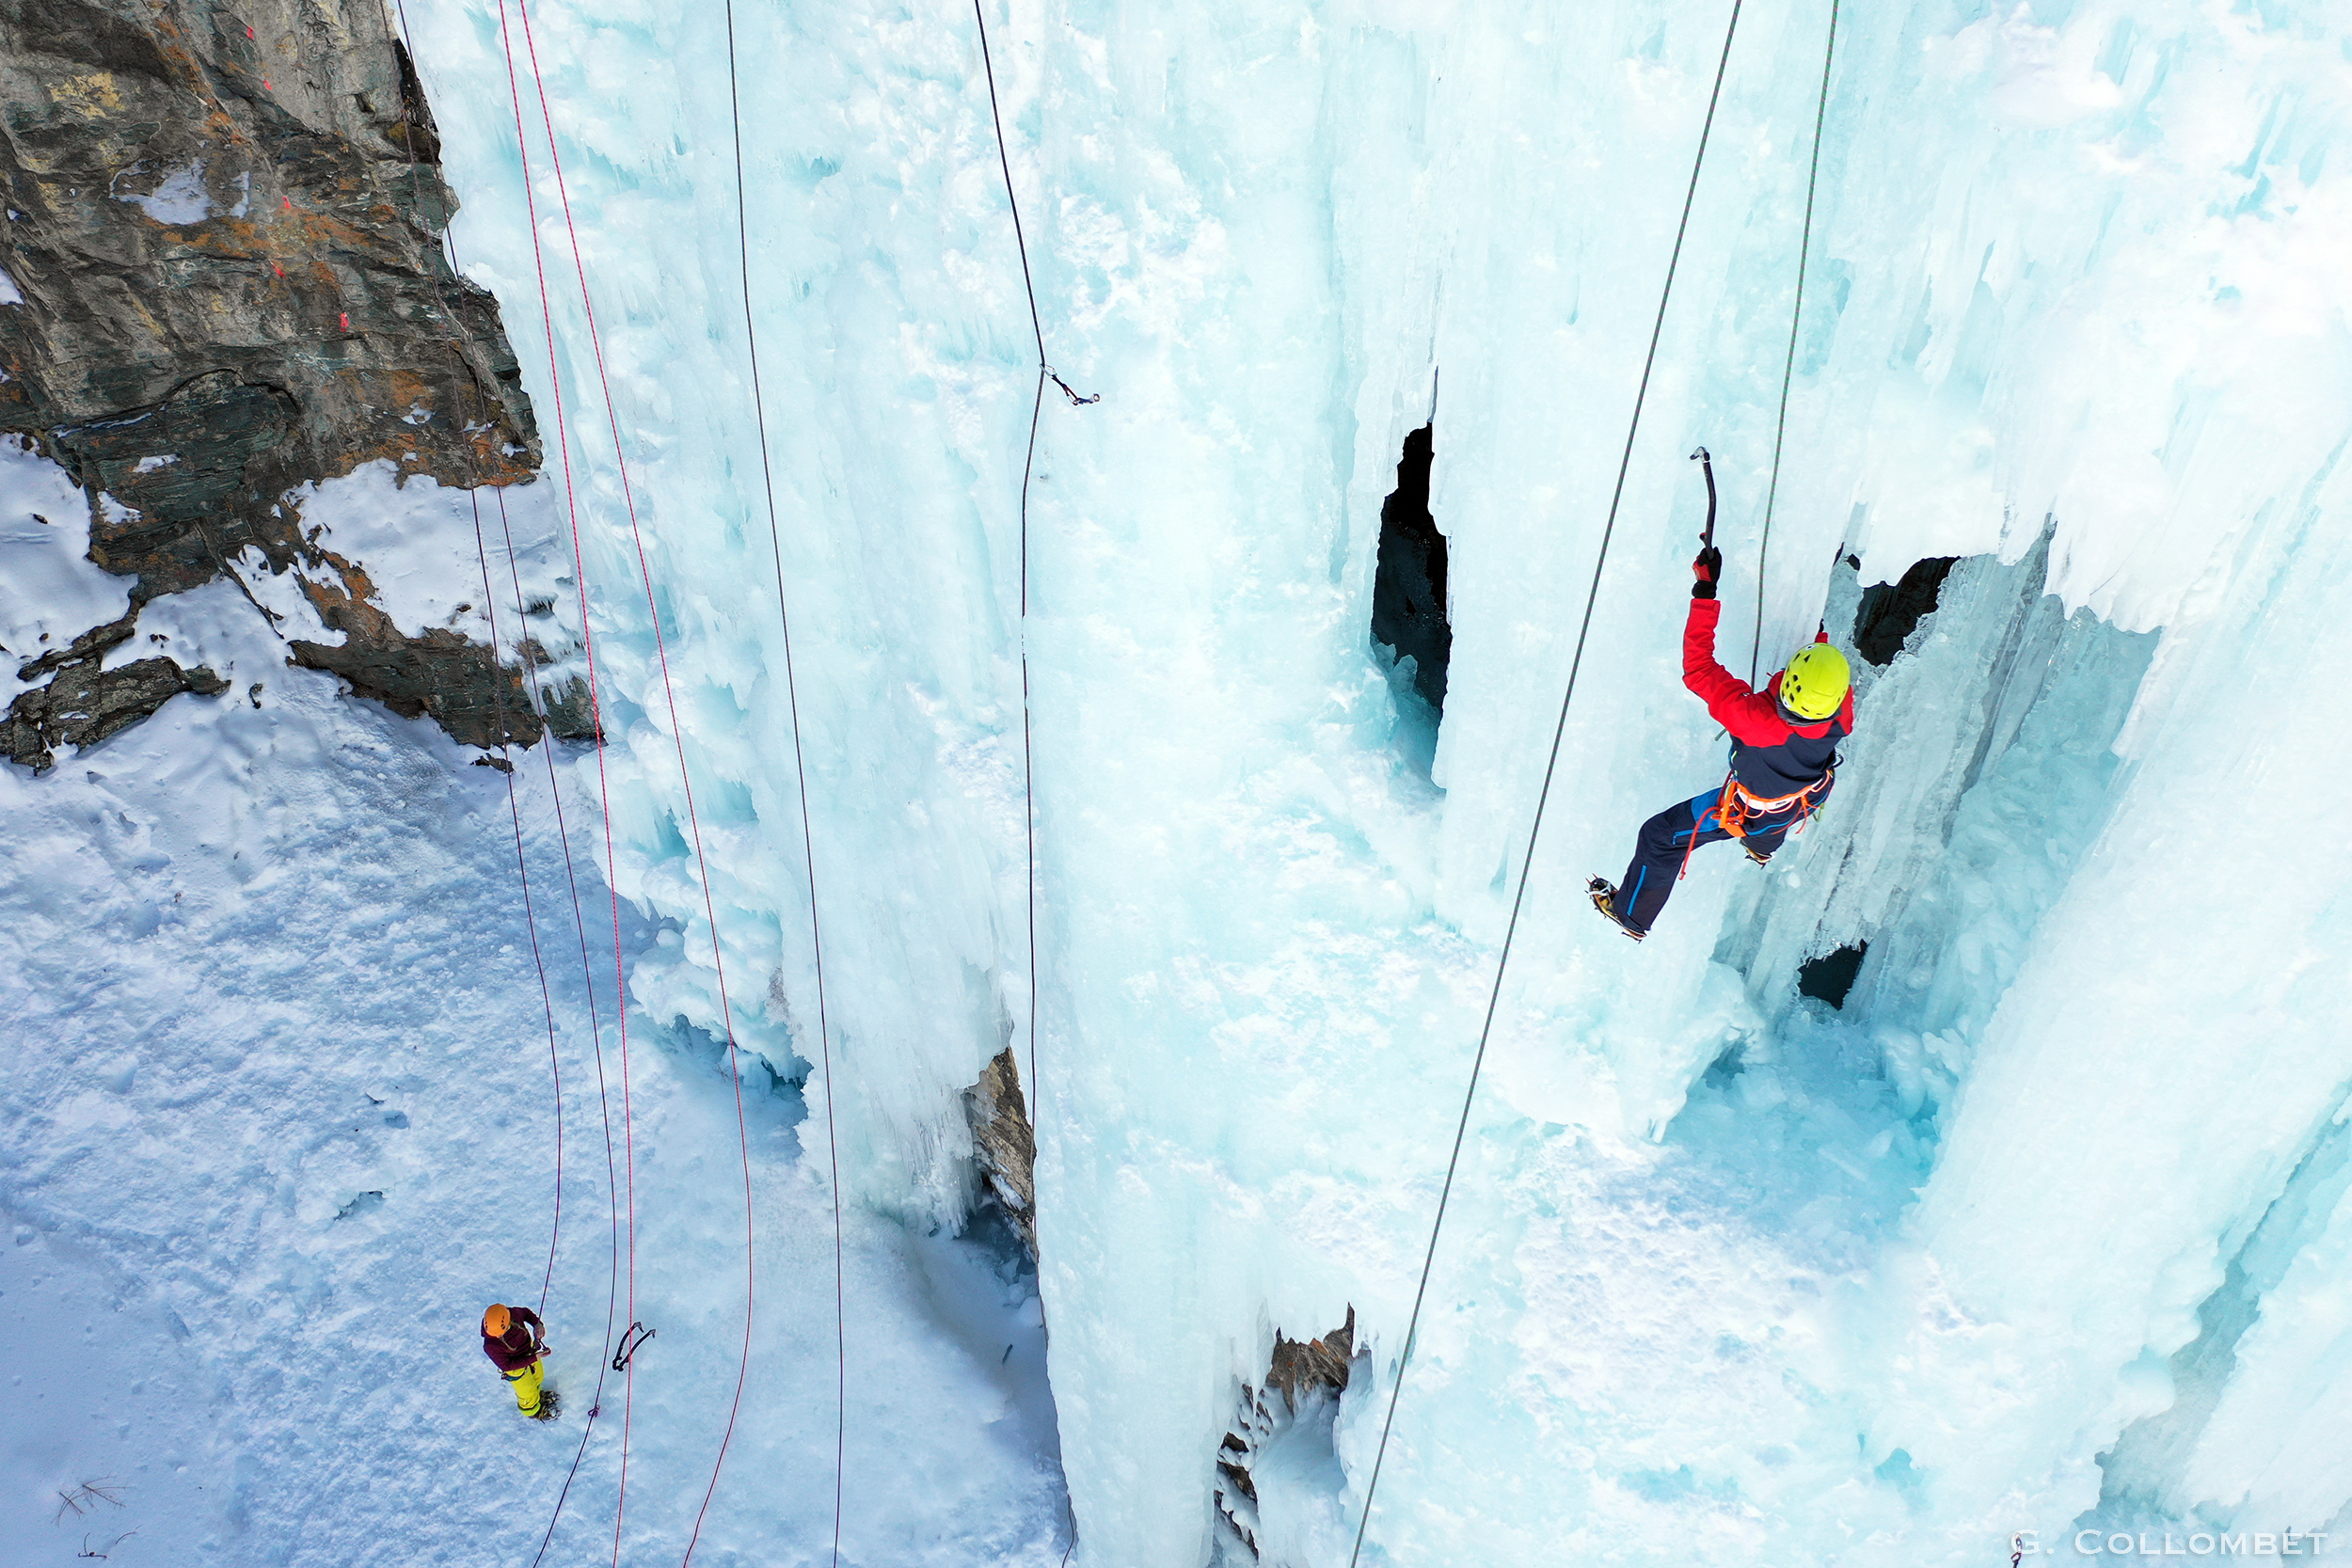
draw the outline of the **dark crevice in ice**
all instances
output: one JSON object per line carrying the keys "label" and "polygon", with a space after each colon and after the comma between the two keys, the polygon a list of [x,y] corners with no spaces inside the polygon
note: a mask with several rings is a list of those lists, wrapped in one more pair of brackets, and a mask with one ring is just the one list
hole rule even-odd
{"label": "dark crevice in ice", "polygon": [[1853,645],[1860,657],[1881,668],[1890,663],[1920,622],[1936,609],[1940,592],[1958,558],[1929,558],[1915,562],[1895,584],[1881,583],[1864,588],[1854,626]]}
{"label": "dark crevice in ice", "polygon": [[1832,1008],[1842,1008],[1869,946],[1867,941],[1859,941],[1801,964],[1798,973],[1799,994],[1826,1002]]}
{"label": "dark crevice in ice", "polygon": [[1412,689],[1436,712],[1442,715],[1452,636],[1447,615],[1447,544],[1429,511],[1429,489],[1434,452],[1433,426],[1425,425],[1407,436],[1397,469],[1397,488],[1383,503],[1371,621],[1372,640],[1389,649],[1398,664],[1412,659]]}

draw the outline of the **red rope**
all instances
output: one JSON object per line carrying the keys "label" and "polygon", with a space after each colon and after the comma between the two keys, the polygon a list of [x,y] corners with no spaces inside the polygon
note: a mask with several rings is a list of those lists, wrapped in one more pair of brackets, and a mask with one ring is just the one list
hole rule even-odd
{"label": "red rope", "polygon": [[[553,810],[580,955],[608,1167],[608,1209],[611,1233],[606,1343],[610,1343],[619,1288],[620,1252],[620,1196],[611,1128],[610,1095],[602,1050],[592,962],[550,734],[545,752]],[[519,873],[524,895],[526,917],[548,1016],[556,1117],[556,1214],[551,1229],[549,1260],[539,1309],[544,1321],[560,1235],[563,1165],[563,1096],[551,1004],[544,960],[537,940],[516,797],[517,783],[508,755],[508,794],[516,829]],[[528,619],[502,486],[495,486],[518,629],[516,647],[529,685],[532,709],[544,718],[548,707],[533,661],[524,651],[521,630]],[[599,1354],[596,1385],[575,1458],[550,1514],[533,1567],[545,1558],[598,1417],[608,1366],[606,1357]],[[489,583],[486,550],[482,532],[478,487],[469,492],[475,523],[478,562],[483,572],[485,611],[489,618],[493,663],[497,660],[499,640],[495,594]],[[399,29],[412,69],[416,68],[417,54],[403,3],[398,5]],[[502,755],[507,754],[502,687],[493,686]],[[445,228],[441,236],[452,274],[460,271],[453,235]],[[409,151],[413,198],[417,180],[418,161],[413,144]],[[391,31],[391,17],[384,16],[388,33]]]}
{"label": "red rope", "polygon": [[[624,1163],[627,1216],[628,1315],[634,1322],[635,1230],[631,1080],[627,1026],[626,982],[609,782],[575,483],[570,458],[553,327],[519,95],[504,5],[501,0],[500,17],[534,264],[548,349],[551,388],[568,526],[575,557],[575,576],[587,672],[592,730],[594,734],[612,919],[616,1020],[622,1053],[621,1082],[624,1115]],[[633,1359],[625,1372],[622,1452],[612,1560],[617,1565],[625,1510],[633,1387]]]}
{"label": "red rope", "polygon": [[[477,545],[477,561],[484,588],[484,610],[488,623],[494,716],[516,850],[518,877],[536,974],[541,989],[548,1038],[554,1112],[555,1176],[549,1250],[537,1310],[544,1323],[560,1241],[563,1195],[564,1153],[564,1106],[557,1032],[544,958],[536,934],[536,924],[519,814],[516,782],[510,751],[511,731],[507,727],[498,655],[500,640],[495,594],[491,589],[476,486],[468,490]],[[403,138],[408,149],[412,203],[418,203],[419,159],[414,137],[415,124]],[[413,39],[408,37],[404,5],[399,26],[412,71],[415,58]],[[379,0],[379,13],[389,37],[393,30],[391,17]],[[450,270],[456,271],[454,247],[444,230],[443,242],[449,244]],[[435,291],[445,311],[450,310],[437,279]],[[511,530],[507,535],[511,570],[513,563]],[[576,921],[579,913],[576,887],[573,899]],[[522,609],[517,582],[518,625]],[[499,493],[502,522],[504,517],[502,492]],[[532,674],[535,694],[535,670]],[[404,119],[409,107],[404,103]],[[457,341],[453,329],[453,346]]]}
{"label": "red rope", "polygon": [[[755,1230],[748,1146],[748,1125],[743,1107],[739,1056],[724,977],[723,954],[708,871],[691,791],[691,775],[659,611],[627,467],[625,448],[610,387],[582,256],[570,206],[526,0],[516,0],[527,49],[573,258],[601,395],[605,401],[620,482],[651,624],[681,776],[681,783],[710,932],[716,979],[739,1124],[739,1140],[745,1204],[746,1266],[746,1315],[738,1382],[731,1402],[727,1425],[714,1465],[704,1505],[706,1511],[733,1436],[747,1377],[755,1304]],[[699,1514],[695,1536],[690,1540],[685,1560],[690,1560],[700,1528]],[[501,0],[502,38],[505,4]],[[510,86],[513,68],[509,50]]]}

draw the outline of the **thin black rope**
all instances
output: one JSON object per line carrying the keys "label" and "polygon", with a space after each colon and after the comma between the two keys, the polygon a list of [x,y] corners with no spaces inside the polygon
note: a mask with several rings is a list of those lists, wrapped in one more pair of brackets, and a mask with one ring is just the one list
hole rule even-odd
{"label": "thin black rope", "polygon": [[1563,739],[1642,416],[1740,11],[1741,0],[1734,0],[1649,342],[1543,780],[1456,1128],[1403,1346],[1349,1561],[1356,1568],[1363,1546],[1391,1434],[1417,1331],[1511,952]]}
{"label": "thin black rope", "polygon": [[760,380],[749,269],[747,216],[732,0],[725,5],[733,152],[738,201],[739,268],[753,398],[776,580],[797,787],[810,893],[809,907],[818,1015],[820,1055],[823,1064],[835,1261],[836,1347],[836,1453],[832,1560],[836,1568],[840,1559],[846,1444],[846,1310],[845,1266],[834,1088],[817,880],[802,728],[789,628],[788,608]]}
{"label": "thin black rope", "polygon": [[[607,1327],[602,1342],[611,1345],[617,1310],[620,1263],[620,1184],[611,1132],[609,1094],[595,991],[594,964],[590,955],[559,785],[554,749],[555,738],[551,725],[544,744],[555,817],[580,943],[592,1046],[597,1075],[608,1164],[608,1209],[611,1221],[611,1260],[609,1273]],[[546,1556],[601,1411],[601,1398],[611,1357],[599,1354],[597,1379],[578,1448],[531,1568],[537,1568]],[[518,619],[528,616],[502,487],[495,487]],[[538,681],[536,663],[524,652],[523,658],[534,708],[545,720],[548,704]]]}
{"label": "thin black rope", "polygon": [[1032,1130],[1038,1125],[1042,1090],[1038,1079],[1039,975],[1037,958],[1038,886],[1030,676],[1026,634],[1028,609],[1028,501],[1045,387],[1049,379],[1075,407],[1100,402],[1100,394],[1082,396],[1052,370],[1047,356],[1040,311],[1003,131],[996,86],[981,0],[973,0],[991,105],[992,119],[1011,216],[1039,357],[1039,370],[1021,485],[1019,514],[1019,564],[1023,720],[1029,1025],[1028,1114]]}
{"label": "thin black rope", "polygon": [[498,657],[500,641],[496,599],[491,587],[477,490],[469,491],[490,642],[491,686],[500,758],[509,806],[526,925],[542,994],[553,1084],[555,1162],[553,1220],[538,1312],[544,1321],[560,1242],[564,1171],[563,1148],[564,1104],[556,1024],[544,957],[537,938],[534,902],[531,889],[508,725],[503,703],[504,671]]}
{"label": "thin black rope", "polygon": [[[1039,366],[1019,497],[1019,610],[1024,771],[1029,1069],[1025,1105],[1033,1133],[1040,1121],[1042,1095],[1039,1075],[1040,994],[1037,937],[1039,877],[1034,782],[1031,680],[1027,642],[1029,553],[1028,502],[1046,385],[1050,379],[1074,408],[1101,402],[1101,394],[1081,395],[1052,369],[1047,356],[1039,306],[1004,134],[982,1],[973,2],[990,102],[992,119],[1039,357]],[[1077,1527],[1073,1509],[1064,1564],[1074,1550]]]}
{"label": "thin black rope", "polygon": [[1839,0],[1831,0],[1829,24],[1809,169],[1795,293],[1776,420],[1773,452],[1760,542],[1757,575],[1756,624],[1753,635],[1750,685],[1754,687],[1760,666],[1760,641],[1771,526],[1773,515],[1806,276],[1820,161],[1838,18]]}

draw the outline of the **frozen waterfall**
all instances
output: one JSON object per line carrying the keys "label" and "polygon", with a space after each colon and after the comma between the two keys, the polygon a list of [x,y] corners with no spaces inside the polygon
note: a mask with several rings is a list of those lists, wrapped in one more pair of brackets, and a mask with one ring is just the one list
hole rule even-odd
{"label": "frozen waterfall", "polygon": [[[1363,1563],[1963,1566],[2343,1529],[2352,1552],[2352,855],[2334,811],[2352,750],[2333,718],[2352,662],[2352,18],[2340,5],[2028,0],[1842,9],[1769,556],[1760,549],[1829,0],[1745,6],[1410,1367],[1405,1333],[1730,5],[986,1],[1008,152],[1053,366],[1035,454],[1022,615],[1019,499],[1037,373],[973,12],[742,0],[735,6],[751,296],[807,768],[834,1068],[820,1066],[781,623],[738,273],[726,8],[541,0],[531,8],[572,224],[548,160],[529,60],[517,58],[542,260],[534,257],[505,40],[513,0],[405,0],[420,65],[463,205],[451,231],[463,270],[497,293],[550,451],[538,483],[508,493],[533,593],[571,594],[555,407],[580,504],[638,1069],[647,1075],[637,1315],[661,1326],[638,1382],[627,1515],[601,1447],[567,1507],[566,1560],[681,1552],[725,1416],[741,1334],[740,1188],[711,933],[612,429],[625,444],[753,1092],[763,1322],[736,1438],[695,1560],[831,1560],[834,1339],[828,1155],[851,1221],[842,1561],[1342,1568],[1402,1375]],[[1868,590],[1951,560],[1883,664],[1857,659],[1859,725],[1825,814],[1766,870],[1708,851],[1642,944],[1593,918],[1586,876],[1613,875],[1649,813],[1720,781],[1722,743],[1680,685],[1679,638],[1703,441],[1723,486],[1726,665],[1768,674],[1820,622],[1849,648]],[[300,849],[364,905],[431,904],[459,926],[513,868],[497,783],[452,747],[316,722],[319,739],[191,752],[170,778],[263,778],[311,806]],[[405,1178],[451,1186],[491,1132],[437,1132],[428,1153],[373,1153],[374,1127],[412,1101],[470,1093],[470,991],[356,1023],[365,1136],[333,1200],[283,1187],[344,1228],[282,1247],[254,1228],[226,1297],[330,1302],[368,1275],[338,1203]],[[328,1525],[264,1508],[250,1561],[299,1561],[325,1528],[349,1560],[530,1561],[571,1447],[532,1443],[524,1501],[430,1473],[371,1501],[376,1470],[428,1465],[424,1440],[337,1455],[288,1435],[278,1462],[330,1467]],[[1441,721],[1370,635],[1383,505],[1409,435],[1432,433],[1450,632]],[[1036,1122],[1037,1276],[956,1240],[976,1191],[962,1090],[1011,1045]],[[98,1053],[144,1037],[202,950],[152,947],[91,1004],[55,955],[10,984],[17,1015]],[[62,943],[167,830],[93,793],[48,807]],[[606,1308],[602,1155],[581,1156],[549,1315],[582,1403]],[[1307,1341],[1354,1313],[1344,1391],[1264,1391],[1277,1335]],[[100,1214],[45,1119],[8,1146],[50,1212]],[[601,878],[596,758],[562,752],[573,870]],[[1040,994],[1031,1017],[1021,656],[1030,660]],[[516,914],[496,971],[500,1029],[541,1029]],[[265,1363],[289,1319],[196,1330],[204,1356]],[[543,1119],[520,1056],[485,1089],[536,1158]],[[469,1299],[502,1242],[415,1275],[418,1300]],[[371,1507],[447,1513],[406,1557],[369,1536]],[[548,780],[535,755],[528,850],[559,887]],[[191,864],[243,843],[233,812],[170,851]],[[331,944],[400,964],[399,916]],[[585,985],[559,976],[560,1023],[582,1065]],[[398,1352],[367,1353],[372,1376],[404,1376]]]}

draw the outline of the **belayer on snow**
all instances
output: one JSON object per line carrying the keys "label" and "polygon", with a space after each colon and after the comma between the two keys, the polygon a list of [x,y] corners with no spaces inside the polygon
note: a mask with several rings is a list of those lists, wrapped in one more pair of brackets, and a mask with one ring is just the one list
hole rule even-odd
{"label": "belayer on snow", "polygon": [[1849,663],[1822,630],[1759,690],[1753,690],[1716,660],[1713,649],[1720,613],[1717,593],[1723,557],[1712,542],[1714,489],[1710,460],[1703,448],[1692,455],[1706,466],[1710,508],[1700,551],[1692,563],[1694,578],[1683,637],[1684,682],[1731,736],[1731,764],[1723,784],[1668,807],[1644,822],[1621,884],[1592,878],[1588,891],[1597,909],[1637,941],[1647,935],[1697,846],[1738,837],[1751,861],[1765,865],[1789,834],[1818,811],[1834,785],[1838,742],[1853,732],[1854,708]]}
{"label": "belayer on snow", "polygon": [[494,1303],[485,1309],[481,1324],[483,1350],[498,1368],[502,1379],[513,1386],[521,1414],[539,1419],[551,1418],[557,1412],[557,1392],[543,1387],[546,1349],[543,1321],[530,1308]]}

